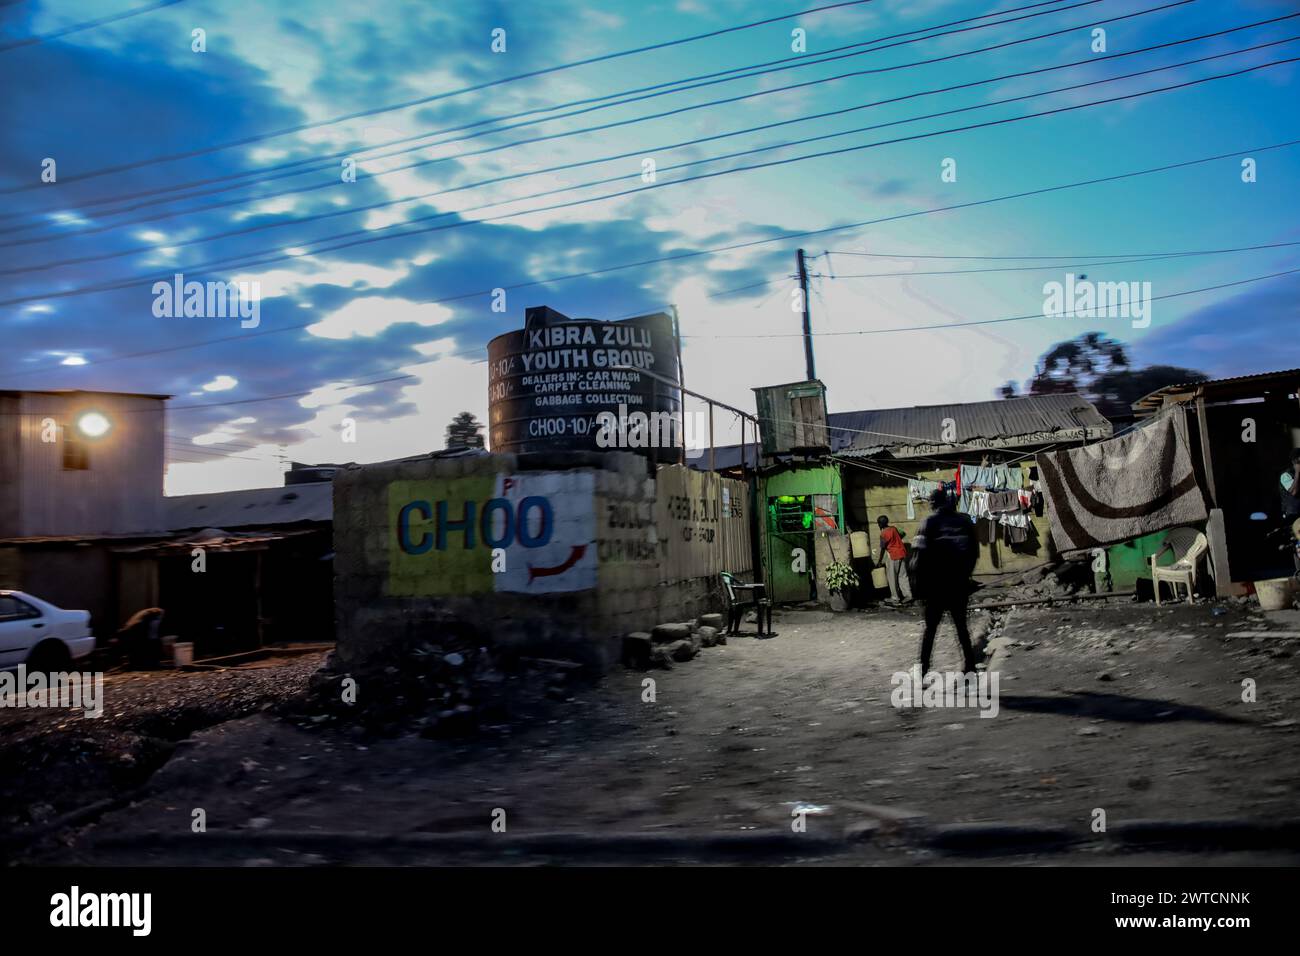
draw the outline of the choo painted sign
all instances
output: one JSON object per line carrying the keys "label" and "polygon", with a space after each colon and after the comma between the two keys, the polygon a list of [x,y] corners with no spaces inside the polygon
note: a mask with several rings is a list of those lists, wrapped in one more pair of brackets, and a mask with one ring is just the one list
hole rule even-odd
{"label": "choo painted sign", "polygon": [[494,592],[553,593],[585,590],[596,586],[596,560],[593,474],[542,472],[523,474],[391,482],[388,491],[390,566],[387,593],[397,596],[465,595]]}

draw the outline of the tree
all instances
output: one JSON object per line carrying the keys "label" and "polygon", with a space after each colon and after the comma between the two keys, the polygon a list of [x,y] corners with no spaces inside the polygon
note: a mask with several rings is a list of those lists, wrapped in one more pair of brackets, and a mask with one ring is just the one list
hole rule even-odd
{"label": "tree", "polygon": [[485,440],[482,433],[483,425],[479,423],[473,413],[466,411],[458,414],[446,428],[446,448],[450,450],[454,449],[477,448],[481,449],[485,447]]}
{"label": "tree", "polygon": [[[1022,394],[1029,396],[1077,392],[1088,398],[1103,415],[1112,418],[1131,417],[1131,403],[1162,387],[1206,380],[1207,376],[1197,370],[1167,365],[1155,365],[1137,369],[1131,366],[1124,344],[1099,332],[1089,332],[1052,346],[1040,359]],[[1018,394],[1015,382],[1008,382],[997,390],[1001,398],[1013,398]]]}

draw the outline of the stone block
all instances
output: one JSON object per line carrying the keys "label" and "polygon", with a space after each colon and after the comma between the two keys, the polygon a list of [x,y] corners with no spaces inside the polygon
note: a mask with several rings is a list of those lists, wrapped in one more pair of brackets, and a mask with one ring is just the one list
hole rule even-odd
{"label": "stone block", "polygon": [[655,643],[671,643],[683,640],[687,640],[691,637],[692,629],[690,624],[675,623],[657,625],[653,630],[652,637]]}
{"label": "stone block", "polygon": [[683,639],[665,645],[667,652],[673,660],[681,662],[689,661],[698,654],[699,647],[696,641],[689,639]]}
{"label": "stone block", "polygon": [[625,666],[640,669],[645,669],[651,666],[651,656],[653,648],[653,641],[650,633],[644,632],[633,632],[624,636],[622,642],[622,661]]}

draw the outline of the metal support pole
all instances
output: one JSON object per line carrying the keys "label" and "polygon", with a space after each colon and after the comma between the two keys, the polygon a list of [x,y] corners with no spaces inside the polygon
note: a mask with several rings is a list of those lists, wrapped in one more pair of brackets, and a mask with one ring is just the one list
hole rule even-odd
{"label": "metal support pole", "polygon": [[1212,507],[1218,508],[1218,499],[1211,452],[1208,425],[1206,418],[1206,407],[1203,393],[1196,398],[1196,410],[1203,462],[1206,475],[1207,488]]}
{"label": "metal support pole", "polygon": [[709,464],[711,473],[716,473],[716,464],[714,434],[714,406],[711,400],[708,404],[709,424]]}
{"label": "metal support pole", "polygon": [[684,370],[682,360],[682,349],[679,316],[677,306],[671,305],[676,357],[678,391],[680,406],[680,414],[682,431],[680,437],[678,463],[685,466],[686,455],[685,451],[686,437],[686,419],[684,381]]}

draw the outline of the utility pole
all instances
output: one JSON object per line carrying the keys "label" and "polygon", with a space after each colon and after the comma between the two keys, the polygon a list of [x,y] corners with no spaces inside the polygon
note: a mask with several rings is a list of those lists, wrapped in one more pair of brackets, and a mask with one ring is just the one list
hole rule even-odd
{"label": "utility pole", "polygon": [[816,379],[811,326],[809,290],[805,254],[801,247],[797,252],[798,275],[801,292],[803,311],[802,321],[806,363],[806,379],[810,381]]}

